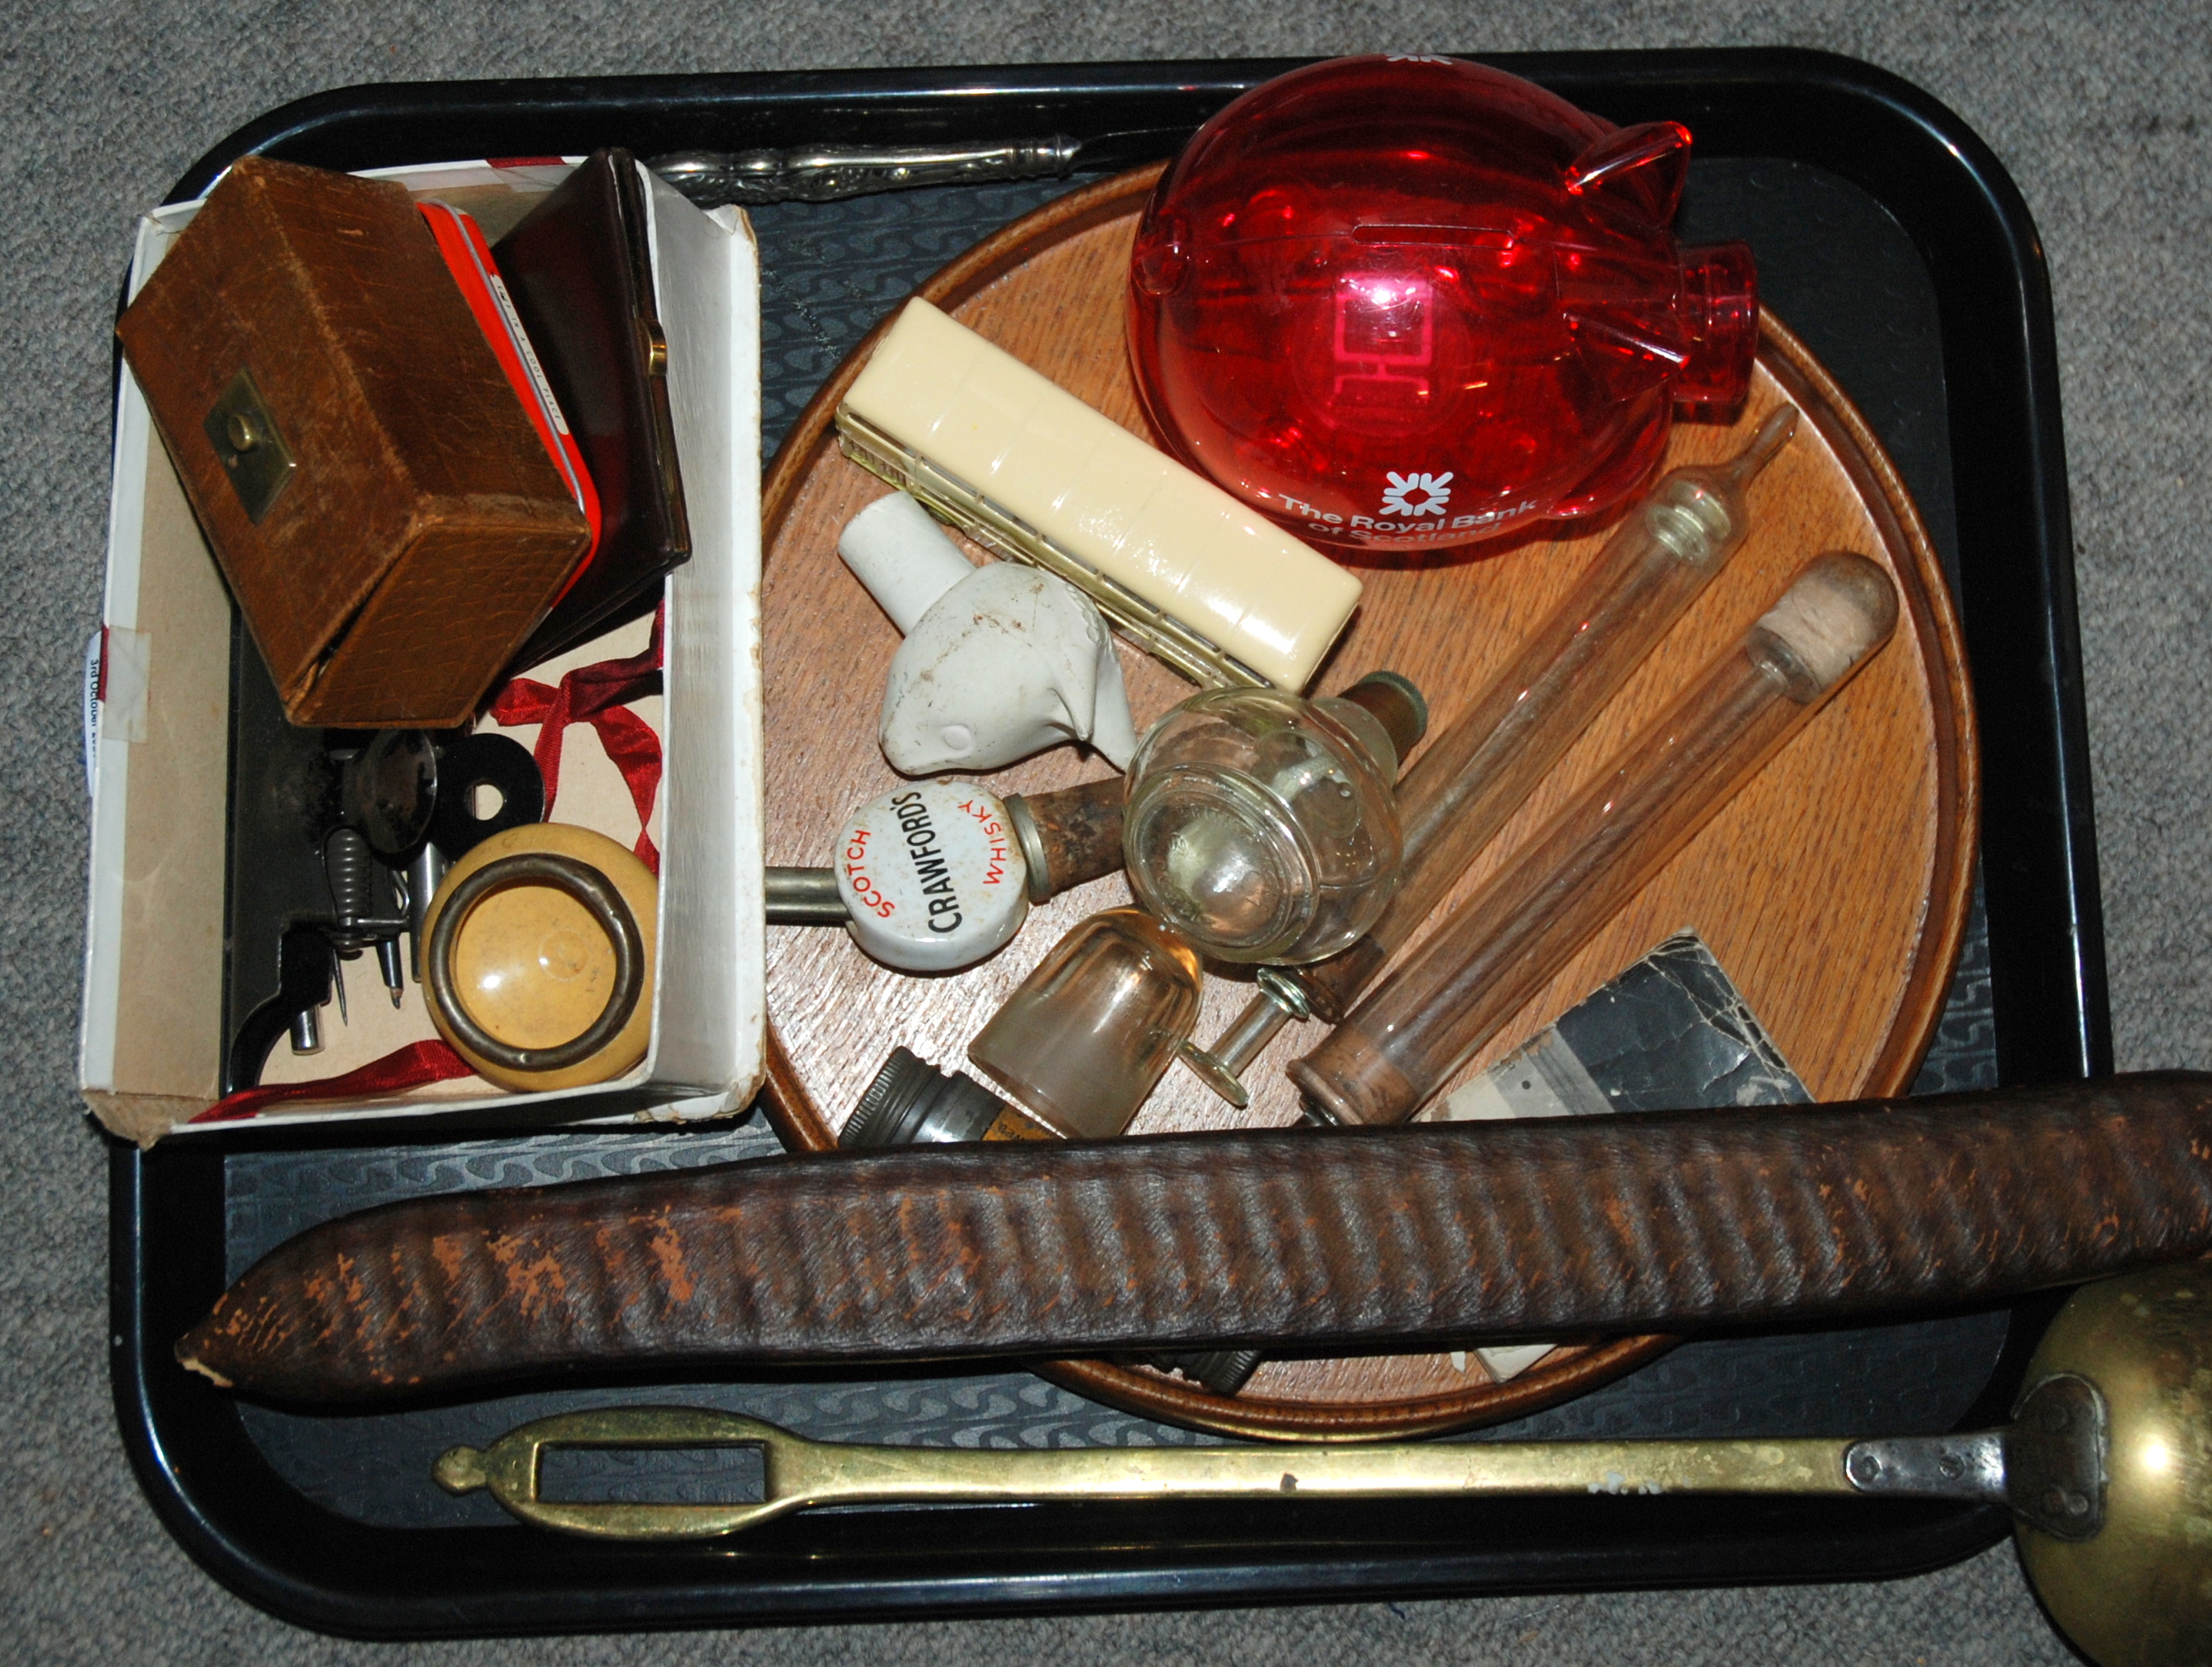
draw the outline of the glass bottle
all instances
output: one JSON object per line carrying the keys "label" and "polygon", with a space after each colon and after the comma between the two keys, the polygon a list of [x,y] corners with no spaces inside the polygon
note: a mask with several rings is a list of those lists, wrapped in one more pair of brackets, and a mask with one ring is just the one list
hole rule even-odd
{"label": "glass bottle", "polygon": [[1106,911],[1077,924],[1013,992],[969,1046],[969,1060],[1040,1123],[1069,1139],[1110,1138],[1124,1131],[1193,1032],[1200,1008],[1202,975],[1199,955],[1189,943],[1139,909]]}
{"label": "glass bottle", "polygon": [[838,1146],[845,1149],[968,1142],[1050,1138],[1051,1133],[963,1074],[939,1072],[902,1046],[893,1048],[838,1135]]}
{"label": "glass bottle", "polygon": [[1182,703],[1149,730],[1131,765],[1124,823],[1125,857],[1133,892],[1145,906],[1210,958],[1231,962],[1302,963],[1330,955],[1356,942],[1388,903],[1399,881],[1402,843],[1391,789],[1400,760],[1425,729],[1426,706],[1411,683],[1392,673],[1376,673],[1340,695],[1310,700],[1269,688],[1212,689]]}

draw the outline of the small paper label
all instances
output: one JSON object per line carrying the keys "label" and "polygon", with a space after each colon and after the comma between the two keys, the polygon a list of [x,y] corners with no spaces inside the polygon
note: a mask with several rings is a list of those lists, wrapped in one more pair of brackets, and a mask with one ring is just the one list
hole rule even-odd
{"label": "small paper label", "polygon": [[143,743],[147,737],[147,708],[151,638],[148,633],[109,626],[94,642],[99,664],[93,676],[99,709],[88,739],[94,743],[101,733],[127,743]]}
{"label": "small paper label", "polygon": [[82,714],[82,754],[88,797],[96,795],[96,759],[100,713],[100,689],[103,658],[105,627],[94,631],[86,646],[83,665]]}

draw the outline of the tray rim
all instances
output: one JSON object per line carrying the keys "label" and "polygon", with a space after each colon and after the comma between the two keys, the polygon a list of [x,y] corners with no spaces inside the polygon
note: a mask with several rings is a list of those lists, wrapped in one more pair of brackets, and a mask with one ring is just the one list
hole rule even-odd
{"label": "tray rim", "polygon": [[[560,1567],[532,1588],[484,1543],[526,1531],[373,1531],[321,1512],[291,1493],[246,1438],[234,1407],[168,1364],[174,1317],[221,1283],[222,1245],[192,1228],[222,1207],[219,1152],[145,1152],[111,1140],[111,1365],[116,1409],[128,1455],[157,1514],[190,1554],[221,1583],[275,1615],[323,1630],[363,1637],[438,1636],[1065,1609],[1893,1576],[1942,1566],[1994,1543],[2008,1525],[1996,1507],[1932,1507],[1910,1517],[1849,1500],[1795,1528],[1777,1523],[1692,1544],[1589,1543],[1566,1555],[1462,1553],[1407,1538],[1369,1549],[1253,1540],[1224,1550],[1161,1540],[1150,1561],[1073,1567],[794,1580],[648,1578],[631,1558],[553,1558],[544,1538],[529,1540],[532,1562]],[[1821,167],[1865,190],[1901,221],[1936,287],[1960,519],[1960,591],[1981,709],[2014,721],[1984,728],[1986,802],[2004,808],[1982,831],[2002,1082],[2051,1081],[2109,1071],[2110,1049],[2055,344],[2047,274],[2032,216],[1996,157],[1955,114],[1899,76],[1842,56],[1797,49],[1468,55],[1531,77],[1625,122],[1666,112],[1695,120],[1705,155],[1782,156]],[[1146,100],[1203,114],[1253,83],[1309,59],[371,85],[316,94],[276,109],[218,144],[179,180],[168,201],[196,197],[230,160],[252,150],[339,167],[398,163],[453,144],[438,135],[494,122],[523,155],[624,142],[638,148],[847,138],[881,120],[911,133],[1032,131],[1073,106],[1099,112],[1090,130],[1119,130],[1114,112]],[[2013,1334],[1974,1417],[1998,1406],[2050,1304],[2019,1304]]]}
{"label": "tray rim", "polygon": [[[1973,901],[1972,869],[1980,832],[1978,734],[1958,609],[1924,521],[1886,447],[1845,391],[1787,324],[1761,308],[1758,361],[1815,427],[1833,424],[1829,446],[1897,567],[1909,629],[1926,665],[1935,768],[1936,835],[1921,930],[1863,1092],[1871,1097],[1905,1094],[1927,1051],[1945,1007]],[[1339,1403],[1227,1396],[1097,1357],[1057,1358],[1030,1368],[1051,1382],[1127,1410],[1218,1434],[1293,1441],[1393,1440],[1442,1434],[1528,1415],[1572,1399],[1656,1359],[1680,1339],[1647,1335],[1606,1339],[1556,1366],[1500,1382],[1407,1398]],[[932,273],[914,292],[948,312],[1008,278],[1036,254],[1128,215],[1133,201],[1150,193],[1168,165],[1154,162],[1109,175],[1005,224]],[[762,494],[763,584],[773,548],[818,467],[840,446],[834,412],[898,312],[892,307],[843,358],[792,422],[765,475]],[[766,1072],[759,1100],[787,1149],[818,1153],[837,1150],[830,1126],[782,1040],[771,1000],[767,1022]]]}

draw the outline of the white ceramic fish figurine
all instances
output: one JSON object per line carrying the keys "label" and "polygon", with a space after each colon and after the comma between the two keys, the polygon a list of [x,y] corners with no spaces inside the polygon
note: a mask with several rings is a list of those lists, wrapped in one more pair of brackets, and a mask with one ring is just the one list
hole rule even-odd
{"label": "white ceramic fish figurine", "polygon": [[896,492],[864,509],[845,529],[839,541],[840,555],[906,636],[890,670],[880,724],[880,743],[891,767],[907,775],[994,769],[1066,741],[1087,743],[1125,769],[1137,743],[1120,664],[1102,615],[1087,597],[1053,574],[1016,562],[972,565],[915,500]]}

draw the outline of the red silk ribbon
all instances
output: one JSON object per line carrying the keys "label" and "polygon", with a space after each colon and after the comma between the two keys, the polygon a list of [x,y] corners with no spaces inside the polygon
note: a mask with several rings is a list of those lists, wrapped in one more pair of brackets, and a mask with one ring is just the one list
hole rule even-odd
{"label": "red silk ribbon", "polygon": [[627,708],[629,702],[662,692],[664,610],[655,615],[650,643],[643,652],[630,658],[600,662],[568,671],[556,688],[523,676],[509,680],[494,700],[489,713],[499,724],[511,727],[536,724],[542,727],[532,753],[544,782],[546,815],[550,820],[557,791],[563,731],[573,723],[589,722],[629,788],[641,825],[635,852],[657,876],[659,854],[646,830],[661,778],[662,754],[659,738],[643,720]]}
{"label": "red silk ribbon", "polygon": [[471,1068],[442,1039],[414,1042],[339,1076],[287,1084],[239,1089],[189,1121],[194,1124],[224,1122],[254,1117],[272,1106],[307,1100],[348,1100],[401,1092],[421,1085],[471,1075]]}

